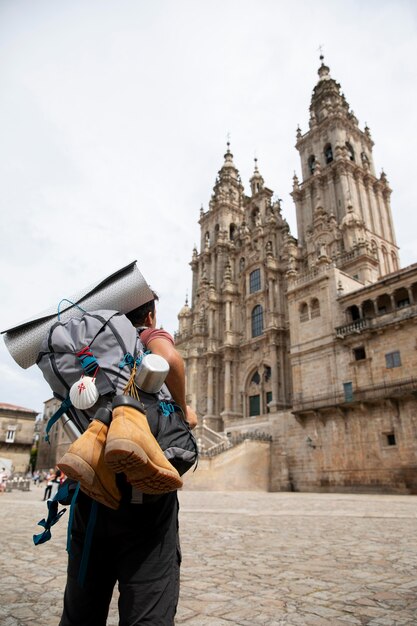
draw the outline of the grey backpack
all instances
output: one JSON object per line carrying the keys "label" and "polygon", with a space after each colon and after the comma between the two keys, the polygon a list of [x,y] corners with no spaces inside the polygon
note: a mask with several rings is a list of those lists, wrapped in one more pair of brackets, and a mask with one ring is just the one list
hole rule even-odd
{"label": "grey backpack", "polygon": [[[55,397],[62,401],[61,407],[50,419],[47,428],[47,433],[56,421],[65,413],[73,422],[80,433],[85,430],[98,409],[102,407],[110,407],[114,396],[123,393],[130,380],[134,363],[139,364],[144,352],[144,347],[135,328],[126,316],[116,311],[100,310],[83,314],[82,318],[75,318],[54,324],[43,341],[37,362]],[[197,460],[198,454],[196,441],[187,423],[180,415],[181,410],[171,398],[165,385],[159,394],[148,394],[138,391],[152,432],[171,463],[182,473],[191,468]],[[84,375],[94,378],[99,397],[95,404],[90,408],[82,410],[73,406],[69,396],[70,388]]]}

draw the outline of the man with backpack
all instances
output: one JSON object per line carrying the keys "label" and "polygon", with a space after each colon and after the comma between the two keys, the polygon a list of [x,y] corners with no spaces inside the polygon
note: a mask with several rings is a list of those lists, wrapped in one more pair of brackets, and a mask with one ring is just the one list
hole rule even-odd
{"label": "man with backpack", "polygon": [[[165,474],[171,472],[170,464],[154,446],[152,433],[145,419],[139,418],[141,434],[135,435],[138,415],[143,415],[140,403],[127,396],[117,396],[113,403],[114,439],[120,442],[122,465],[126,472],[114,474],[116,503],[111,507],[98,504],[81,491],[74,506],[67,582],[64,598],[64,608],[60,626],[105,626],[114,586],[118,580],[120,626],[173,626],[179,592],[179,570],[181,557],[178,536],[178,500],[174,482],[170,483]],[[184,364],[169,334],[156,328],[155,299],[127,314],[129,319],[138,330],[142,344],[154,354],[158,354],[167,360],[170,367],[166,383],[173,400],[179,407],[185,420],[193,427],[197,422],[196,413],[186,405]],[[143,458],[135,459],[134,449],[130,450],[127,435],[138,437],[141,443],[145,440],[151,464],[156,466],[157,472],[143,475]],[[89,461],[100,458],[102,464],[108,430],[107,415],[98,425],[96,431],[91,431],[88,441],[101,453],[89,457]],[[150,486],[148,490],[132,488],[128,476],[140,476],[136,484]],[[70,477],[71,470],[64,462],[58,463]],[[97,484],[101,484],[100,474],[103,468],[97,468]],[[81,456],[88,446],[79,450]],[[141,401],[145,402],[145,394],[141,394]],[[127,463],[131,451],[132,463]],[[157,482],[162,477],[163,487]]]}

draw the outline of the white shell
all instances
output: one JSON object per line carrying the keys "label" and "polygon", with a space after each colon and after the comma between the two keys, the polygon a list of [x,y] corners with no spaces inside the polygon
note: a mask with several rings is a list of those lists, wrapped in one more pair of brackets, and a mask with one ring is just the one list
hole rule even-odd
{"label": "white shell", "polygon": [[75,408],[82,410],[90,408],[96,403],[99,397],[99,393],[96,387],[94,379],[88,376],[83,376],[71,386],[69,394],[71,402]]}

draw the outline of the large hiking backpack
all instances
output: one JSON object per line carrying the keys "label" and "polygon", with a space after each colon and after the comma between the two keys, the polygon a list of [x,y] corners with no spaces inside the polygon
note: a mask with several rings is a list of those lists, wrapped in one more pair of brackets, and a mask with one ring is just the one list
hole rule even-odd
{"label": "large hiking backpack", "polygon": [[[37,363],[55,395],[62,403],[60,408],[51,419],[47,428],[47,433],[54,422],[64,413],[72,420],[81,433],[85,430],[98,409],[102,407],[110,407],[113,397],[123,392],[130,380],[134,363],[139,364],[144,352],[144,347],[136,330],[126,316],[116,311],[99,310],[85,314],[80,318],[75,318],[54,324],[45,338],[38,356]],[[152,432],[167,457],[180,473],[184,473],[194,465],[198,456],[197,444],[186,421],[180,416],[181,409],[173,401],[165,384],[159,394],[148,394],[137,390]],[[94,377],[99,396],[97,401],[92,407],[82,410],[72,404],[69,397],[70,388],[84,375]]]}

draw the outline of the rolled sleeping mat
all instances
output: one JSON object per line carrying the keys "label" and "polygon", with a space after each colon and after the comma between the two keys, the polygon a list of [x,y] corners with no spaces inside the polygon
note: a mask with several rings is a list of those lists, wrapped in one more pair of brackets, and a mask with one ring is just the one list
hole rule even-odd
{"label": "rolled sleeping mat", "polygon": [[62,301],[63,305],[59,311],[56,306],[49,309],[37,315],[30,319],[2,332],[6,346],[10,354],[17,364],[26,369],[35,364],[44,338],[52,326],[58,321],[64,322],[73,317],[82,317],[83,313],[101,309],[117,310],[123,313],[127,313],[153,299],[153,293],[134,261],[114,273],[72,296]]}

